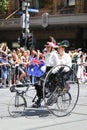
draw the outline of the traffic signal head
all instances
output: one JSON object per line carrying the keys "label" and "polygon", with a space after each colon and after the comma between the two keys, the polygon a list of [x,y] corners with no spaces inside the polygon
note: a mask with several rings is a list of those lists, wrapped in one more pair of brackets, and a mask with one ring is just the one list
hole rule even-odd
{"label": "traffic signal head", "polygon": [[18,38],[18,42],[20,45],[20,47],[23,47],[25,44],[25,38],[22,33]]}
{"label": "traffic signal head", "polygon": [[28,36],[27,40],[28,44],[32,44],[33,42],[33,35],[31,34],[29,35]]}

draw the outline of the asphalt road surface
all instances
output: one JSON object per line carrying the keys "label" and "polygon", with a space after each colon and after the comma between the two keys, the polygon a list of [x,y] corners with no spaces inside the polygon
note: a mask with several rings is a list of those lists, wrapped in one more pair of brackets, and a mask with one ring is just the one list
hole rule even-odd
{"label": "asphalt road surface", "polygon": [[[8,105],[9,101],[14,94],[15,93],[11,93],[8,88],[4,89],[0,89],[0,130],[87,130],[87,85],[83,85],[85,84],[81,85],[80,86],[80,94],[78,102],[75,108],[71,114],[67,116],[63,117],[56,117],[49,113],[46,107],[43,106],[43,107],[36,109],[30,108],[32,107],[27,108],[23,115],[15,118],[11,117],[8,112]],[[29,105],[31,105],[30,103]]]}

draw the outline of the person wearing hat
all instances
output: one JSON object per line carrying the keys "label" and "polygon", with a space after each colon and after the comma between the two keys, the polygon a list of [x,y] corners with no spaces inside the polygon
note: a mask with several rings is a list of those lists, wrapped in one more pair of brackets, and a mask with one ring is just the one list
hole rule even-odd
{"label": "person wearing hat", "polygon": [[[44,46],[46,47],[45,50],[46,48],[45,56],[45,60],[46,72],[47,72],[54,66],[58,64],[60,64],[59,61],[58,54],[56,50],[55,49],[57,46],[52,42],[46,42],[48,43]],[[36,107],[36,108],[41,106],[41,99],[43,99],[43,95],[42,88],[43,85],[37,85],[39,84],[35,85],[36,93],[38,98],[36,102],[34,103],[32,107]]]}
{"label": "person wearing hat", "polygon": [[45,62],[47,69],[47,71],[51,70],[49,69],[56,65],[60,64],[59,58],[56,50],[55,49],[59,46],[57,46],[52,42],[47,42],[47,45],[45,45],[46,47],[47,52],[45,54]]}
{"label": "person wearing hat", "polygon": [[70,88],[67,82],[67,81],[69,78],[71,74],[71,72],[69,68],[70,66],[70,68],[72,67],[72,59],[69,53],[66,53],[66,48],[70,47],[69,46],[69,41],[67,40],[63,40],[62,42],[58,43],[58,52],[60,63],[60,65],[64,64],[64,65],[69,66],[68,67],[60,68],[60,72],[59,72],[64,79],[66,83],[66,85],[64,89],[64,90],[69,91]]}
{"label": "person wearing hat", "polygon": [[[57,48],[58,52],[59,63],[60,67],[59,66],[59,70],[54,69],[52,72],[51,76],[50,74],[50,79],[52,76],[52,80],[54,76],[55,78],[55,75],[59,73],[61,78],[64,79],[64,82],[61,82],[61,89],[62,89],[67,92],[68,90],[69,92],[70,87],[67,81],[68,81],[68,80],[70,76],[71,72],[69,68],[69,67],[73,66],[72,65],[72,60],[69,54],[67,53],[65,52],[67,51],[65,51],[68,46],[69,48],[69,41],[68,40],[64,40],[61,42],[56,44],[59,46],[57,46],[58,50]],[[55,98],[52,96],[51,95],[49,99],[48,99],[46,104],[50,106],[51,105],[53,104],[53,99],[55,103],[56,101],[56,96]],[[62,67],[61,65],[65,65],[70,66],[68,67]],[[55,84],[52,89],[52,92],[54,90],[55,86]],[[49,94],[51,94],[51,90],[49,90]]]}
{"label": "person wearing hat", "polygon": [[69,41],[68,40],[64,40],[56,45],[58,45],[58,52],[59,56],[60,64],[64,64],[69,66],[70,68],[72,65],[72,60],[69,54],[65,52],[67,51],[64,50],[67,50],[65,49],[69,47]]}

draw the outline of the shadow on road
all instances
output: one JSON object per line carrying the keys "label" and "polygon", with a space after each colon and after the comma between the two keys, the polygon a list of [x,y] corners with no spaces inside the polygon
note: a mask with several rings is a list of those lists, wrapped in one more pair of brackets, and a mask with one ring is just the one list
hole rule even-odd
{"label": "shadow on road", "polygon": [[39,108],[29,108],[25,110],[23,114],[24,114],[24,116],[28,118],[31,117],[38,117],[36,116],[41,117],[46,117],[50,115],[51,115],[47,109],[45,108],[41,108],[43,107]]}

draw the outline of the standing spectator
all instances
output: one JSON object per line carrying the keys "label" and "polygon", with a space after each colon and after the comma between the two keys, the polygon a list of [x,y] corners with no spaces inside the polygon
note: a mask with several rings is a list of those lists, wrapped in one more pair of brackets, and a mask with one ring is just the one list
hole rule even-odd
{"label": "standing spectator", "polygon": [[78,65],[77,76],[79,83],[81,83],[85,81],[84,72],[85,69],[84,64],[85,63],[84,54],[82,52],[78,57],[77,63]]}
{"label": "standing spectator", "polygon": [[15,77],[14,73],[15,75],[14,71],[15,71],[14,65],[14,61],[11,53],[9,53],[8,56],[8,63],[9,63],[11,67],[10,66],[8,70],[9,74],[8,72],[8,78],[9,86],[12,86],[10,85],[14,83],[14,75]]}
{"label": "standing spectator", "polygon": [[2,65],[1,74],[2,72],[2,83],[3,87],[6,87],[6,83],[8,74],[8,67],[10,66],[7,59],[7,56],[4,52],[2,55],[2,59],[1,57],[0,62]]}

